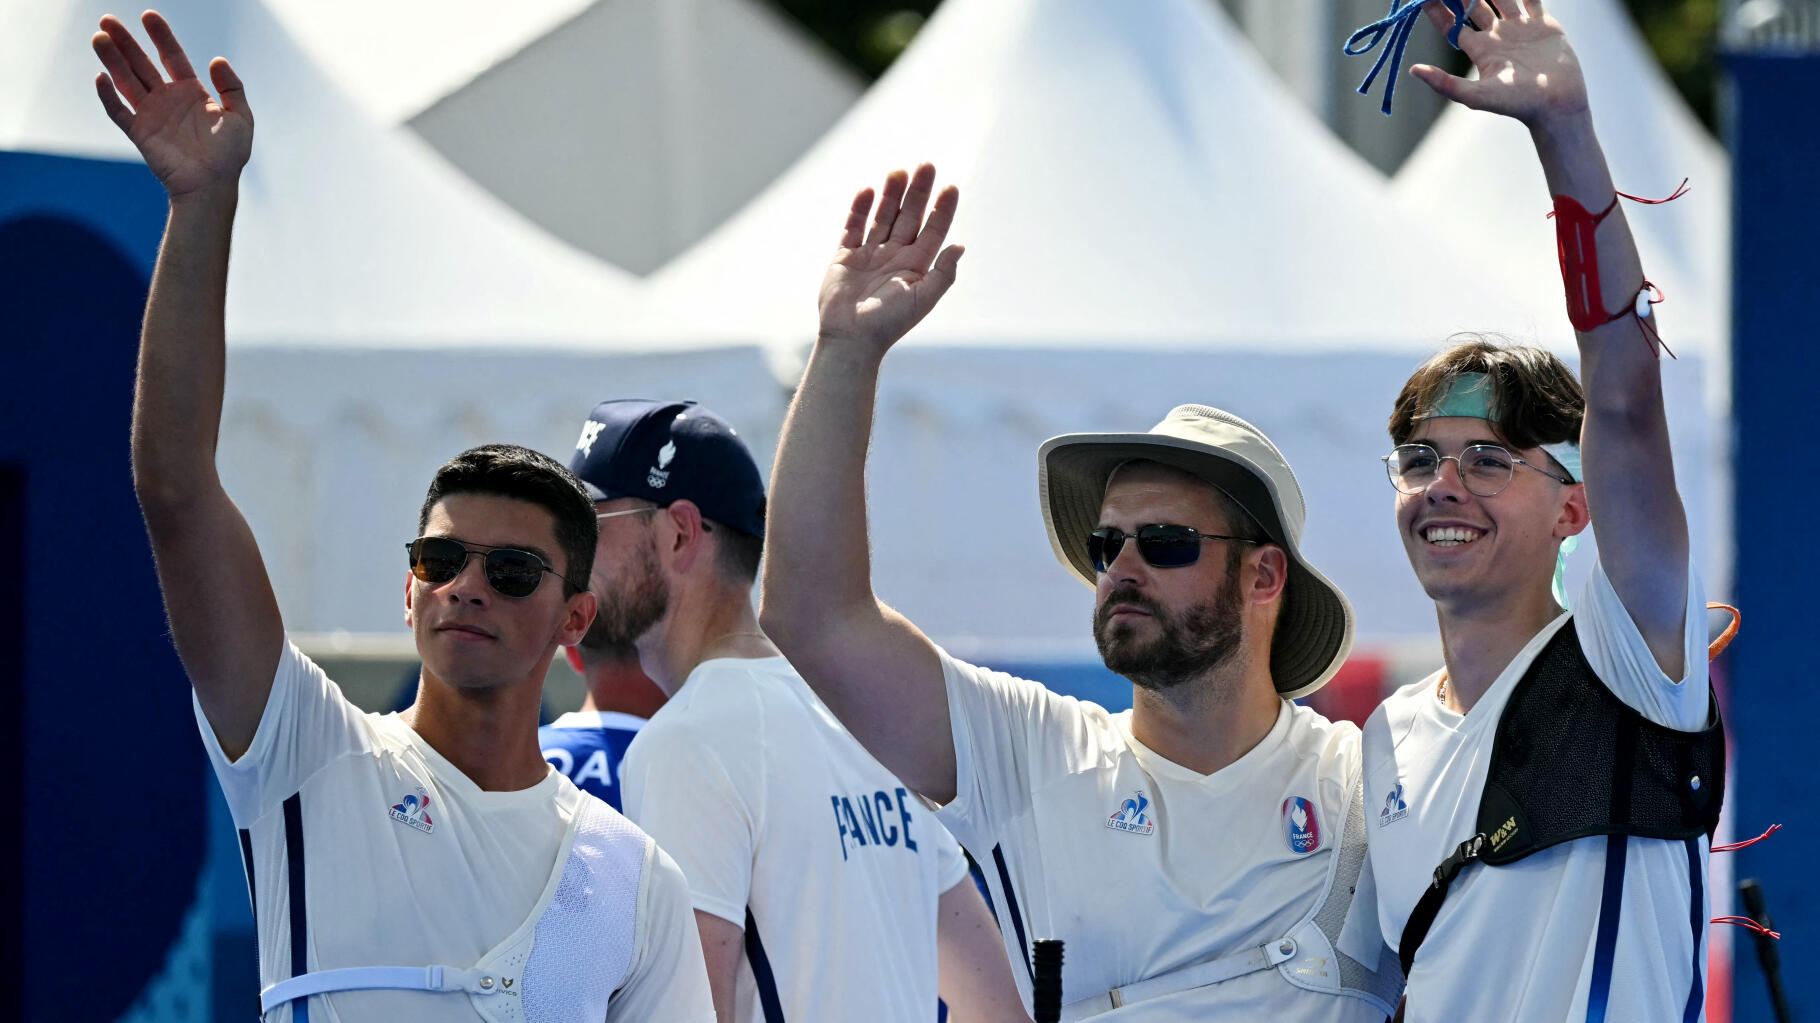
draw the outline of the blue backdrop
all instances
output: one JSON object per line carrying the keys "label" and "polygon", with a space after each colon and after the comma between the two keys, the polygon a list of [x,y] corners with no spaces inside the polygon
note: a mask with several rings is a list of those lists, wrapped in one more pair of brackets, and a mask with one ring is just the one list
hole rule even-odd
{"label": "blue backdrop", "polygon": [[0,1018],[34,1020],[110,1020],[119,1016],[161,968],[196,895],[205,844],[206,768],[192,721],[185,679],[165,632],[159,592],[130,480],[128,435],[138,327],[164,206],[162,190],[141,166],[0,152],[0,308],[5,309],[5,393],[0,405],[0,533],[8,533],[0,601],[0,643],[11,668],[5,690],[19,798],[6,844],[14,871],[7,922],[19,982],[0,985]]}
{"label": "blue backdrop", "polygon": [[[1820,145],[1812,104],[1820,89],[1820,54],[1732,56],[1726,60],[1735,87],[1731,142],[1735,199],[1733,372],[1736,592],[1746,623],[1733,650],[1731,734],[1735,737],[1734,815],[1740,834],[1754,834],[1771,823],[1783,823],[1787,831],[1737,854],[1737,877],[1761,879],[1771,913],[1784,931],[1780,947],[1791,1005],[1797,1018],[1820,1019],[1820,974],[1810,968],[1820,949],[1820,877],[1813,869],[1814,785],[1801,760],[1820,712],[1820,690],[1810,677],[1816,580],[1820,580],[1820,547],[1807,534],[1820,503],[1820,474],[1809,471],[1802,452],[1820,433],[1820,404],[1813,393],[1818,370],[1815,306],[1820,300],[1820,202],[1816,202]],[[1736,1020],[1774,1020],[1749,936],[1740,931],[1735,942]]]}

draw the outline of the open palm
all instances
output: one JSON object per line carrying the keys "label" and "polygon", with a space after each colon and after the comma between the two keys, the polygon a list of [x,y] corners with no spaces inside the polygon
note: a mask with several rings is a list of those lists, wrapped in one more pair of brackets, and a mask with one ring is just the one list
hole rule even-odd
{"label": "open palm", "polygon": [[[1494,15],[1489,4],[1477,4],[1470,15],[1475,22],[1490,24],[1482,31],[1465,31],[1459,34],[1459,47],[1472,60],[1479,76],[1477,81],[1456,77],[1430,65],[1416,65],[1410,71],[1445,97],[1469,107],[1510,116],[1530,125],[1557,116],[1577,115],[1587,110],[1587,96],[1583,72],[1560,24],[1547,14],[1540,0],[1502,0],[1500,17]],[[1442,4],[1429,3],[1426,13],[1443,31],[1452,27],[1453,17]]]}
{"label": "open palm", "polygon": [[250,156],[254,122],[240,80],[225,59],[217,58],[209,65],[210,78],[221,98],[218,103],[197,76],[168,23],[154,11],[147,11],[142,21],[171,79],[167,82],[127,27],[115,16],[105,16],[91,43],[107,72],[96,76],[96,90],[107,113],[139,150],[147,165],[173,198],[235,179]]}
{"label": "open palm", "polygon": [[887,177],[869,233],[865,227],[875,194],[869,187],[855,197],[833,262],[824,279],[819,296],[821,338],[856,341],[887,348],[924,318],[953,282],[962,247],[941,248],[958,206],[959,192],[953,185],[942,191],[925,223],[924,215],[934,188],[935,168],[925,163],[911,176],[897,170]]}

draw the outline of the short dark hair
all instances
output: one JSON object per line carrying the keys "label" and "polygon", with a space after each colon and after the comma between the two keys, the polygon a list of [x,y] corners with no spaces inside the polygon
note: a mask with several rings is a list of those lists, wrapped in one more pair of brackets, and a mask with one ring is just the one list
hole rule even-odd
{"label": "short dark hair", "polygon": [[592,570],[598,538],[593,502],[578,477],[549,457],[525,447],[507,444],[489,444],[468,449],[442,465],[433,477],[419,514],[418,529],[421,534],[436,503],[459,494],[479,494],[506,497],[539,505],[553,516],[555,537],[568,563],[563,575],[567,597],[584,591]]}
{"label": "short dark hair", "polygon": [[736,529],[716,521],[714,528],[719,538],[717,564],[722,574],[734,581],[750,585],[756,581],[763,549],[763,538]]}
{"label": "short dark hair", "polygon": [[1485,374],[1492,384],[1492,413],[1500,436],[1516,448],[1534,448],[1545,444],[1579,440],[1585,408],[1584,391],[1571,370],[1555,355],[1539,348],[1503,343],[1493,335],[1463,334],[1452,337],[1457,343],[1433,356],[1409,378],[1395,402],[1387,427],[1393,444],[1404,444],[1414,433],[1419,423],[1448,393],[1455,380],[1467,373]]}

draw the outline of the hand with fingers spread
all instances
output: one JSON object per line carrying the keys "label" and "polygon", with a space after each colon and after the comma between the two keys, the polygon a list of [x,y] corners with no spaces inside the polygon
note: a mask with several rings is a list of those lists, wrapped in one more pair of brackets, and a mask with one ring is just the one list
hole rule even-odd
{"label": "hand with fingers spread", "polygon": [[216,186],[234,184],[251,153],[253,118],[240,80],[225,58],[215,57],[207,71],[220,98],[218,102],[201,82],[168,23],[156,11],[146,11],[142,21],[171,80],[167,81],[125,24],[112,14],[104,17],[91,43],[106,70],[94,82],[105,112],[140,151],[147,164],[174,199]]}
{"label": "hand with fingers spread", "polygon": [[958,207],[959,191],[952,185],[942,191],[925,221],[925,212],[934,189],[935,168],[923,163],[912,176],[897,170],[887,177],[870,230],[865,229],[875,194],[869,187],[854,198],[834,261],[822,282],[820,294],[820,338],[862,342],[877,346],[881,354],[925,317],[952,283],[963,249],[957,245],[941,248]]}
{"label": "hand with fingers spread", "polygon": [[[1582,68],[1559,23],[1547,14],[1540,0],[1500,0],[1499,7],[1484,1],[1468,7],[1468,16],[1476,29],[1459,33],[1459,46],[1473,62],[1479,74],[1477,81],[1457,77],[1431,65],[1417,64],[1409,71],[1444,97],[1471,108],[1510,116],[1532,127],[1544,122],[1587,115],[1588,101]],[[1441,4],[1429,2],[1425,13],[1444,32],[1453,26],[1453,15]]]}

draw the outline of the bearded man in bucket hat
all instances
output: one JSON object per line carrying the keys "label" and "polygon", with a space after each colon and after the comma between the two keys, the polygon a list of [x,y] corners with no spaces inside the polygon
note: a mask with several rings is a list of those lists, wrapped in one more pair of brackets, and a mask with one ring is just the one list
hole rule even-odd
{"label": "bearded man in bucket hat", "polygon": [[1344,597],[1300,556],[1303,498],[1285,459],[1259,430],[1235,416],[1204,406],[1180,406],[1148,433],[1059,436],[1041,448],[1039,482],[1050,539],[1065,567],[1097,590],[1093,633],[1108,666],[1134,683],[1134,710],[1118,714],[952,658],[871,592],[863,471],[879,365],[888,348],[921,319],[953,281],[961,250],[941,247],[959,201],[952,186],[934,200],[934,168],[889,176],[869,231],[872,190],[856,197],[822,292],[820,333],[785,427],[773,476],[761,624],[846,728],[929,805],[983,867],[1020,989],[1030,998],[1034,939],[1065,939],[1063,1019],[1382,1021],[1396,1004],[1401,976],[1375,925],[1363,840],[1358,731],[1288,702],[1328,682],[1349,651],[1353,619]]}

